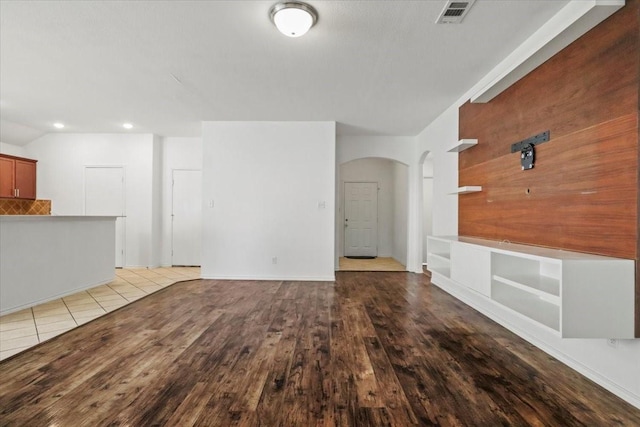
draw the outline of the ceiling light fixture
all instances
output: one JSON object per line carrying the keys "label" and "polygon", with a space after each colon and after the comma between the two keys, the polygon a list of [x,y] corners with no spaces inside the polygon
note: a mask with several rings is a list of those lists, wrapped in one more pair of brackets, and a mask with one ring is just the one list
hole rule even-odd
{"label": "ceiling light fixture", "polygon": [[133,125],[129,123],[124,123],[123,126],[125,129],[132,129],[133,127]]}
{"label": "ceiling light fixture", "polygon": [[64,128],[64,124],[62,123],[57,122],[56,124],[55,122],[53,126],[58,129],[60,129]]}
{"label": "ceiling light fixture", "polygon": [[280,32],[289,37],[299,37],[303,35],[317,22],[318,16],[316,10],[308,4],[296,1],[286,2],[277,3],[270,8],[270,18]]}

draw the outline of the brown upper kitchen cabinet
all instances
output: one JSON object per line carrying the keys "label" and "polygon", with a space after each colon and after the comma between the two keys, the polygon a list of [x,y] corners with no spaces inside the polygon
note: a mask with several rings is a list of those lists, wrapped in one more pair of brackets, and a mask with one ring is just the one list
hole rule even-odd
{"label": "brown upper kitchen cabinet", "polygon": [[0,198],[36,199],[36,160],[0,154]]}

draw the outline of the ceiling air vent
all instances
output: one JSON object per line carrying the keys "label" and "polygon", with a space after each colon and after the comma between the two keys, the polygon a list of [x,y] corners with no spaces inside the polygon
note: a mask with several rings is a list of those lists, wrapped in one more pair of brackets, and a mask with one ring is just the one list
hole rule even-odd
{"label": "ceiling air vent", "polygon": [[449,0],[446,4],[443,10],[437,19],[436,23],[448,24],[454,24],[461,23],[464,18],[475,1],[476,0],[458,1],[453,1]]}

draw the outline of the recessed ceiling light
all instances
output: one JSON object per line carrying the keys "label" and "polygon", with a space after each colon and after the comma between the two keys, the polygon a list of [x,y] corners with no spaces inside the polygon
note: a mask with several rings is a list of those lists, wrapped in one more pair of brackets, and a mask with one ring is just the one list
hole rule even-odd
{"label": "recessed ceiling light", "polygon": [[129,123],[124,123],[123,126],[125,129],[132,129],[133,127],[133,125]]}
{"label": "recessed ceiling light", "polygon": [[299,37],[303,35],[316,23],[318,18],[317,13],[313,7],[305,3],[294,1],[289,2],[281,2],[273,5],[270,11],[270,18],[280,32],[289,37]]}
{"label": "recessed ceiling light", "polygon": [[64,125],[65,124],[57,122],[59,123],[54,123],[54,125],[53,126],[58,129],[60,129],[64,128]]}

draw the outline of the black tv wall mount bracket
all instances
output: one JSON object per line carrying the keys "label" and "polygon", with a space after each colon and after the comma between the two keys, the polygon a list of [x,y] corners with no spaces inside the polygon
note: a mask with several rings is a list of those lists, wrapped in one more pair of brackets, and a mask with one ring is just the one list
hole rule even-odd
{"label": "black tv wall mount bracket", "polygon": [[521,162],[522,170],[533,169],[535,155],[534,146],[546,142],[550,140],[550,130],[546,131],[511,145],[511,154],[520,151],[521,153]]}

